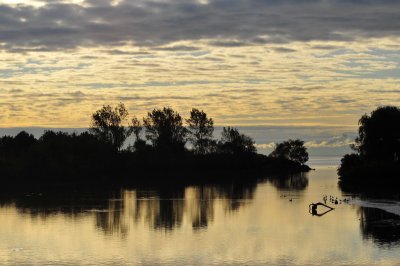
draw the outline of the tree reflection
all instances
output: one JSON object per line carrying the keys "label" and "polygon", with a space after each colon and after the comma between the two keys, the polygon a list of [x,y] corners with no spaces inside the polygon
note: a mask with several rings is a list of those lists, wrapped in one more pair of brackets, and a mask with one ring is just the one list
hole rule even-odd
{"label": "tree reflection", "polygon": [[281,176],[275,176],[271,177],[268,179],[271,184],[279,190],[296,190],[298,191],[306,189],[308,185],[308,180],[307,173],[302,173],[298,174],[294,174]]}
{"label": "tree reflection", "polygon": [[[254,196],[257,185],[263,180],[255,178],[239,178],[232,182],[223,182],[216,184],[184,185],[157,187],[135,187],[128,189],[117,188],[111,189],[105,189],[94,192],[89,189],[73,192],[69,190],[61,191],[47,191],[38,193],[2,194],[0,200],[0,204],[7,204],[15,206],[21,212],[28,213],[33,216],[40,216],[46,219],[55,215],[59,215],[75,217],[80,215],[94,217],[94,225],[106,234],[125,236],[129,232],[129,228],[133,226],[145,226],[157,230],[165,230],[169,231],[188,223],[195,231],[207,228],[214,219],[217,209],[227,213],[236,212],[251,202]],[[286,189],[303,190],[308,186],[308,178],[304,175],[292,175],[283,177],[267,179],[278,189]]]}
{"label": "tree reflection", "polygon": [[197,230],[207,228],[209,222],[213,221],[215,208],[214,209],[215,201],[217,196],[214,188],[209,186],[200,186],[198,187],[189,187],[186,193],[187,197],[186,208],[191,219],[192,223],[192,229]]}
{"label": "tree reflection", "polygon": [[157,201],[159,202],[158,205],[159,207],[155,209],[150,209],[149,212],[156,211],[152,217],[154,217],[154,221],[152,223],[155,229],[172,229],[181,225],[182,224],[184,209],[183,198],[184,200],[184,190],[181,188],[177,190],[172,189],[164,190],[166,189],[160,190]]}
{"label": "tree reflection", "polygon": [[250,201],[247,201],[253,199],[254,194],[257,184],[256,182],[248,182],[244,183],[240,183],[232,184],[228,186],[222,186],[216,187],[217,193],[219,198],[225,198],[225,210],[232,211],[236,211],[242,206],[243,206]]}
{"label": "tree reflection", "polygon": [[108,208],[104,210],[93,210],[96,216],[96,226],[104,232],[108,234],[117,234],[125,237],[128,232],[128,226],[126,222],[123,218],[123,202],[119,200],[110,200],[108,204]]}
{"label": "tree reflection", "polygon": [[358,211],[360,218],[360,226],[362,234],[365,239],[372,239],[376,243],[382,245],[396,245],[400,244],[400,217],[398,216],[379,209],[373,208],[360,207]]}
{"label": "tree reflection", "polygon": [[150,196],[149,191],[145,191],[145,197],[140,189],[125,192],[124,202],[131,207],[124,210],[131,213],[129,216],[134,217],[135,222],[139,223],[141,220],[154,229],[170,230],[181,226],[184,219],[190,221],[193,229],[196,230],[206,228],[213,219],[215,211],[216,204],[220,204],[225,211],[236,211],[253,197],[257,182],[245,183],[220,184],[191,186],[175,189],[167,188],[169,189],[161,188],[152,191]]}
{"label": "tree reflection", "polygon": [[67,215],[72,217],[84,214],[93,210],[104,210],[108,209],[109,199],[119,198],[121,194],[121,190],[107,189],[99,189],[95,191],[85,190],[78,191],[74,189],[68,190],[59,189],[57,190],[33,190],[28,192],[24,191],[16,192],[15,191],[7,193],[3,191],[0,195],[0,206],[13,205],[19,212],[29,214],[33,216],[40,216],[46,219],[48,216],[60,214]]}

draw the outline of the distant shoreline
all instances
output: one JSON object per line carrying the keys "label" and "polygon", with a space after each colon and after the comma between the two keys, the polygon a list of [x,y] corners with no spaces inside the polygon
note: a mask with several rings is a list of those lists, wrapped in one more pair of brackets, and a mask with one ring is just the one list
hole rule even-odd
{"label": "distant shoreline", "polygon": [[[242,132],[250,136],[255,140],[257,147],[259,153],[267,155],[272,151],[273,147],[261,147],[267,143],[278,142],[294,136],[309,141],[325,141],[336,137],[343,134],[350,135],[352,131],[347,128],[332,127],[333,133],[321,136],[321,134],[326,134],[326,127],[302,126],[276,126],[267,125],[263,126],[234,126]],[[7,135],[14,136],[24,130],[38,138],[43,134],[45,130],[60,131],[71,133],[75,132],[80,133],[88,130],[88,127],[79,127],[75,128],[69,127],[14,127],[8,128],[4,127],[0,127],[0,137]],[[308,147],[310,154],[310,159],[317,157],[341,157],[352,150],[347,145],[336,147]],[[223,126],[216,125],[215,128],[215,134],[218,135],[222,130]],[[134,142],[134,137],[132,136],[127,139],[127,143],[123,146],[125,147]],[[322,130],[324,133],[317,133]]]}
{"label": "distant shoreline", "polygon": [[[85,186],[85,185],[93,187],[114,186],[139,184],[146,185],[172,185],[195,184],[237,182],[250,182],[268,176],[284,176],[290,174],[299,174],[312,170],[309,166],[296,163],[289,160],[272,158],[262,155],[250,157],[221,155],[219,156],[204,156],[198,157],[194,156],[180,157],[169,156],[170,161],[136,161],[128,156],[121,155],[116,161],[129,162],[110,166],[99,171],[93,171],[79,167],[75,168],[62,166],[57,168],[47,168],[44,166],[33,170],[28,168],[19,168],[19,174],[13,172],[9,175],[2,174],[0,178],[4,187],[30,187],[35,186],[40,187],[47,186],[52,187]],[[138,170],[134,172],[128,170],[137,168],[142,166],[142,170]],[[178,165],[184,165],[179,168]],[[116,167],[122,167],[117,170]]]}

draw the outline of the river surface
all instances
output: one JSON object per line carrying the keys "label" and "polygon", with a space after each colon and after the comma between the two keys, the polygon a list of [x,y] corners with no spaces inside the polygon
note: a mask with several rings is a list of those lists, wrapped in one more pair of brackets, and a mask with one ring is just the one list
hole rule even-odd
{"label": "river surface", "polygon": [[[212,185],[151,188],[135,188],[110,191],[60,192],[36,192],[0,197],[0,265],[240,265],[400,265],[399,201],[391,199],[374,200],[344,193],[337,186],[336,166],[317,166],[315,171],[302,175],[263,179],[238,184]],[[329,209],[319,206],[317,215],[309,214],[309,203],[323,202],[323,195],[328,195],[327,204],[336,209],[323,213]],[[330,196],[349,199],[349,203],[334,204],[329,201]]]}

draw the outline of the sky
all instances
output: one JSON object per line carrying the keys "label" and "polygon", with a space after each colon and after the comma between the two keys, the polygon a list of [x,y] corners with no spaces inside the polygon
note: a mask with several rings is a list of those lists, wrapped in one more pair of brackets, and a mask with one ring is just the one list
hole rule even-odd
{"label": "sky", "polygon": [[[28,127],[85,128],[90,124],[90,115],[105,104],[124,103],[131,114],[141,117],[156,107],[171,106],[186,118],[193,107],[202,109],[214,119],[216,125],[272,127],[292,132],[296,128],[314,136],[327,132],[324,139],[309,140],[311,146],[339,139],[338,143],[347,142],[349,132],[356,133],[358,118],[381,105],[400,105],[400,2],[393,0],[158,0],[113,1],[98,0],[0,0],[0,128]],[[257,145],[269,145],[268,140]]]}

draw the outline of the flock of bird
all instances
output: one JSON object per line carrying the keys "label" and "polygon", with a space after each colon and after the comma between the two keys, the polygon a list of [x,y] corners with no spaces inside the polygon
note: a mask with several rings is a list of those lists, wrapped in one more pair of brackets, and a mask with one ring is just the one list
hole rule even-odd
{"label": "flock of bird", "polygon": [[[338,199],[338,198],[331,195],[329,195],[329,202],[336,205],[341,204],[343,203],[348,204],[350,200],[347,198],[342,199]],[[323,200],[325,204],[327,203],[328,199],[328,195],[323,195]]]}
{"label": "flock of bird", "polygon": [[[329,202],[332,204],[338,205],[339,204],[349,204],[350,200],[349,198],[345,198],[341,199],[337,197],[330,195],[323,195],[323,200],[324,204],[327,204],[329,198]],[[288,196],[284,195],[279,196],[282,197],[286,198]],[[293,199],[291,198],[289,198],[289,200],[291,203]]]}

